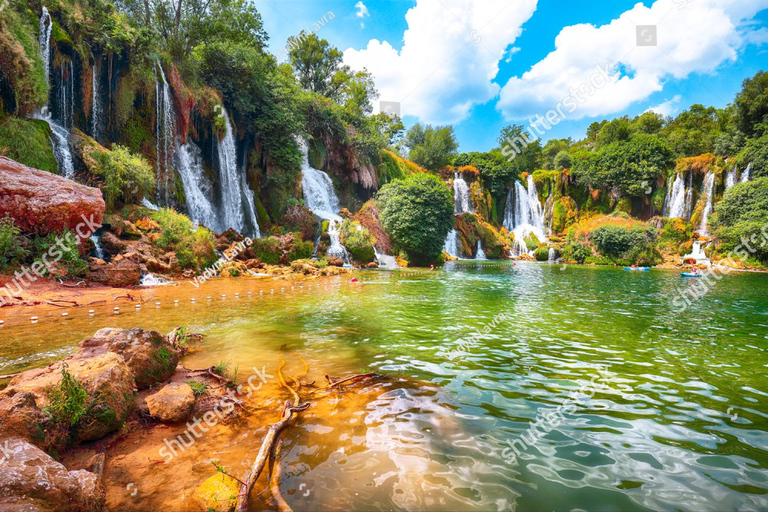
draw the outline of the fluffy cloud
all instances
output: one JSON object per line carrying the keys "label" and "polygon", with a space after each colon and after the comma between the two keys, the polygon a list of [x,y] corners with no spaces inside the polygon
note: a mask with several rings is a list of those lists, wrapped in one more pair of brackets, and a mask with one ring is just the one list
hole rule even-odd
{"label": "fluffy cloud", "polygon": [[[694,73],[704,74],[712,72],[723,62],[736,59],[738,50],[755,37],[754,30],[746,22],[768,5],[768,0],[658,0],[649,8],[640,3],[610,23],[599,27],[587,24],[565,27],[555,39],[556,49],[520,77],[513,77],[502,89],[497,107],[509,120],[524,120],[553,108],[582,84],[589,84],[597,65],[611,64],[612,82],[586,96],[569,118],[576,119],[617,113],[663,89],[665,80],[685,78]],[[657,32],[657,46],[637,46],[638,26],[655,25]],[[670,109],[673,104],[663,104]]]}
{"label": "fluffy cloud", "polygon": [[364,18],[370,16],[368,9],[362,1],[358,1],[355,5],[356,12],[356,16],[360,18]]}
{"label": "fluffy cloud", "polygon": [[509,54],[508,48],[521,33],[523,25],[536,10],[537,0],[417,0],[417,4],[406,13],[408,27],[403,36],[403,46],[399,52],[387,41],[371,40],[365,49],[347,49],[344,54],[345,63],[356,69],[367,68],[373,75],[382,100],[401,102],[401,115],[412,115],[427,123],[456,123],[466,118],[474,105],[486,103],[498,95],[500,87],[492,81],[498,73],[500,60]]}
{"label": "fluffy cloud", "polygon": [[675,95],[672,99],[655,106],[649,108],[646,112],[654,112],[663,116],[670,116],[677,113],[682,97],[681,95]]}

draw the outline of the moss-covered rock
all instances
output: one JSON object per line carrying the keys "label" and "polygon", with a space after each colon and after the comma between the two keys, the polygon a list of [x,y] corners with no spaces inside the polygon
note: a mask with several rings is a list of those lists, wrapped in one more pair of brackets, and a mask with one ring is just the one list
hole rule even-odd
{"label": "moss-covered rock", "polygon": [[31,119],[21,119],[14,117],[7,117],[0,124],[0,153],[29,167],[46,171],[56,174],[58,171],[57,162],[54,156],[50,140],[50,129],[46,121]]}
{"label": "moss-covered rock", "polygon": [[340,232],[340,241],[348,250],[350,255],[354,261],[363,264],[371,263],[375,258],[375,252],[373,248],[377,242],[368,229],[364,228],[359,222],[351,220],[345,220],[342,225]]}
{"label": "moss-covered rock", "polygon": [[570,196],[564,196],[555,201],[553,209],[552,230],[555,233],[562,233],[578,221],[578,208],[575,201]]}

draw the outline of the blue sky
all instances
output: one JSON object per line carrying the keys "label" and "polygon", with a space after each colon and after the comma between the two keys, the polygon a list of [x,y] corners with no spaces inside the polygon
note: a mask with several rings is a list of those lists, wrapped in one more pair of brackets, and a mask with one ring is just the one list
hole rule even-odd
{"label": "blue sky", "polygon": [[[483,151],[494,147],[501,127],[513,123],[528,125],[531,116],[556,109],[571,89],[589,81],[600,64],[611,81],[583,102],[561,122],[545,132],[542,138],[583,137],[586,127],[595,120],[642,113],[649,109],[673,115],[695,103],[722,107],[730,103],[745,79],[768,65],[768,0],[601,0],[579,1],[544,0],[253,0],[263,17],[273,54],[283,48],[287,37],[322,24],[317,34],[345,52],[345,62],[356,68],[366,67],[375,77],[382,100],[400,102],[405,123],[454,124],[462,151]],[[656,44],[638,46],[637,25],[656,26]]]}

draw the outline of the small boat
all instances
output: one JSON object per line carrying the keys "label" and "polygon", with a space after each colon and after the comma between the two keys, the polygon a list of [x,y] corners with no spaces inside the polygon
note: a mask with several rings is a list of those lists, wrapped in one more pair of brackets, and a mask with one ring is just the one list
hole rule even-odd
{"label": "small boat", "polygon": [[625,270],[630,271],[650,271],[650,267],[625,267]]}
{"label": "small boat", "polygon": [[683,278],[696,278],[703,277],[703,274],[699,273],[696,273],[685,272],[680,274],[680,276]]}

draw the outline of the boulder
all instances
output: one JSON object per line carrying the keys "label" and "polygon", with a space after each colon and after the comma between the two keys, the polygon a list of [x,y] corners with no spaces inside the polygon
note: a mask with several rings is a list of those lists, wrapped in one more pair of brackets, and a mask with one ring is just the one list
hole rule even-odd
{"label": "boulder", "polygon": [[166,337],[155,331],[148,331],[138,328],[126,330],[106,328],[98,331],[90,338],[83,341],[79,344],[78,358],[92,357],[109,352],[119,354],[132,373],[137,387],[140,390],[148,388],[155,384],[165,381],[173,375],[179,360],[178,355],[173,346]]}
{"label": "boulder", "polygon": [[10,216],[22,231],[42,235],[76,228],[82,224],[81,233],[90,235],[102,221],[105,208],[105,203],[100,190],[82,185],[68,179],[43,171],[27,167],[13,160],[0,156],[0,218]]}
{"label": "boulder", "polygon": [[34,395],[35,405],[42,410],[50,404],[48,392],[53,387],[59,385],[62,379],[62,370],[65,362],[69,373],[85,387],[88,396],[85,406],[86,412],[71,429],[72,439],[79,441],[89,441],[99,439],[121,427],[133,404],[135,384],[133,375],[121,356],[111,352],[88,358],[81,358],[76,354],[63,362],[59,362],[44,368],[28,371],[16,376],[2,393],[3,399],[22,393],[30,393]]}
{"label": "boulder", "polygon": [[126,249],[127,246],[125,242],[121,241],[116,235],[108,231],[104,231],[100,238],[100,243],[103,249],[108,253],[112,255],[122,254]]}
{"label": "boulder", "polygon": [[91,263],[86,279],[95,282],[115,287],[119,287],[134,286],[139,284],[142,276],[142,271],[140,263],[134,258],[126,258],[116,257],[109,263],[95,261]]}
{"label": "boulder", "polygon": [[165,386],[158,392],[146,397],[146,402],[150,415],[165,423],[177,423],[186,421],[192,412],[195,404],[195,398],[193,390],[187,383],[175,382]]}
{"label": "boulder", "polygon": [[0,466],[0,511],[56,511],[103,510],[105,505],[104,491],[96,474],[84,470],[69,471],[40,449],[25,441],[13,437],[3,441],[3,460]]}
{"label": "boulder", "polygon": [[42,447],[45,442],[45,425],[47,418],[43,411],[38,407],[33,393],[23,391],[17,392],[13,391],[0,394],[0,438],[9,437],[21,438]]}
{"label": "boulder", "polygon": [[195,490],[192,495],[191,500],[197,510],[201,510],[221,512],[226,512],[231,510],[235,507],[240,489],[240,483],[231,477],[221,473],[217,473],[207,479],[199,486]]}

